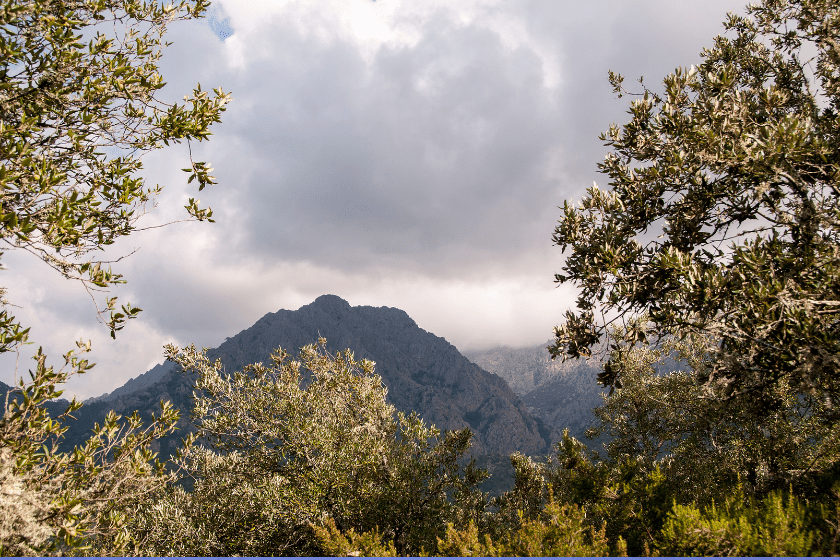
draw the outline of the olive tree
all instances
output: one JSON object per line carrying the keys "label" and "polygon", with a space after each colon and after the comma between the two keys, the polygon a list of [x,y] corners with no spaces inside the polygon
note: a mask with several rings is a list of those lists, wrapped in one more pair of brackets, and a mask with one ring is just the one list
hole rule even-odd
{"label": "olive tree", "polygon": [[[0,6],[0,219],[0,238],[9,249],[29,251],[65,277],[80,281],[89,289],[102,289],[122,281],[121,276],[89,256],[135,230],[148,202],[162,187],[146,187],[143,178],[136,175],[142,168],[141,156],[171,143],[207,139],[231,97],[217,89],[212,97],[198,85],[183,105],[165,103],[154,96],[165,84],[157,66],[169,22],[201,16],[209,4],[208,0],[184,0],[168,5],[137,0],[13,0]],[[26,332],[4,309],[0,317],[0,351],[6,351],[26,338]],[[106,323],[112,335],[141,310],[127,305],[115,312],[116,298],[108,298],[103,311],[112,311]],[[207,163],[192,160],[189,182],[197,179],[199,190],[214,182]],[[191,219],[212,221],[212,210],[200,208],[192,198],[186,208]]]}
{"label": "olive tree", "polygon": [[[695,372],[709,398],[729,400],[759,415],[786,407],[787,386],[810,405],[812,412],[833,423],[840,417],[840,328],[840,183],[840,8],[832,0],[766,0],[747,8],[747,17],[730,14],[724,25],[728,34],[717,37],[697,67],[679,68],[665,78],[659,94],[645,87],[630,104],[630,121],[622,127],[614,125],[601,137],[612,150],[598,167],[610,178],[607,191],[593,185],[579,204],[565,203],[553,240],[569,253],[556,280],[580,286],[577,312],[568,311],[550,350],[554,357],[587,355],[604,336],[609,323],[647,313],[653,329],[629,333],[635,342],[647,343],[650,335],[707,336],[716,342],[711,367]],[[599,380],[606,386],[620,387],[624,373],[611,358]],[[621,75],[610,73],[610,80],[619,96],[626,94]]]}
{"label": "olive tree", "polygon": [[[84,444],[70,453],[58,451],[58,440],[66,429],[64,422],[82,405],[74,399],[65,412],[52,419],[45,406],[46,402],[62,395],[55,386],[65,381],[69,371],[84,372],[90,365],[71,351],[65,357],[72,370],[62,369],[57,371],[45,364],[46,356],[39,351],[30,383],[20,385],[6,395],[0,428],[0,555],[66,555],[70,554],[123,555],[130,553],[127,526],[131,515],[140,505],[163,490],[174,477],[157,458],[152,446],[155,440],[173,431],[180,414],[167,403],[161,403],[162,413],[144,429],[137,412],[124,421],[111,411]],[[89,351],[89,346],[78,344],[82,353]]]}
{"label": "olive tree", "polygon": [[608,436],[606,446],[609,461],[614,463],[634,457],[648,472],[658,465],[666,475],[671,494],[681,503],[720,501],[740,484],[748,495],[764,495],[773,490],[787,490],[793,485],[798,494],[814,498],[828,493],[836,477],[840,441],[834,424],[823,420],[825,413],[818,402],[809,404],[791,385],[780,383],[774,389],[782,405],[758,415],[748,407],[736,407],[727,402],[708,398],[702,383],[698,381],[712,366],[716,348],[713,339],[692,335],[684,338],[670,337],[653,347],[633,343],[633,333],[651,328],[646,317],[633,319],[626,328],[612,328],[611,337],[617,346],[610,358],[622,373],[622,388],[605,398],[604,404],[593,411],[599,423],[587,433],[589,437]]}
{"label": "olive tree", "polygon": [[[231,97],[218,89],[212,97],[198,85],[182,105],[165,103],[154,96],[165,84],[157,69],[168,23],[203,16],[208,0],[182,0],[168,5],[137,0],[10,0],[0,5],[0,238],[9,250],[28,251],[66,278],[78,281],[92,294],[124,281],[93,254],[138,229],[137,222],[161,187],[147,188],[141,175],[143,155],[172,143],[206,140]],[[63,422],[81,405],[74,400],[62,416],[51,418],[44,404],[62,394],[56,387],[93,366],[70,350],[60,371],[46,365],[46,357],[39,348],[29,382],[22,379],[6,397],[0,427],[0,554],[67,554],[96,549],[101,554],[125,554],[127,513],[148,495],[165,486],[169,476],[155,460],[152,441],[173,430],[178,414],[163,402],[162,415],[144,430],[136,414],[123,423],[115,414],[105,418],[86,445],[68,453],[57,452],[57,441],[65,429]],[[14,350],[28,339],[28,331],[9,312],[5,289],[0,286],[0,353]],[[97,310],[113,336],[141,310],[128,304],[117,310],[114,296]],[[191,159],[188,183],[197,180],[199,191],[214,181],[209,164]],[[199,201],[191,198],[186,208],[189,219],[212,221],[212,210],[199,208]],[[79,350],[90,351],[90,343],[79,342]]]}
{"label": "olive tree", "polygon": [[296,360],[280,349],[271,356],[272,365],[254,364],[228,376],[219,361],[211,364],[202,350],[167,346],[166,356],[197,376],[192,417],[196,430],[178,462],[184,479],[163,497],[138,511],[132,524],[132,542],[141,543],[139,553],[153,555],[204,555],[221,556],[322,555],[353,535],[374,532],[402,555],[433,551],[449,522],[461,526],[483,514],[487,499],[475,486],[488,475],[471,464],[461,467],[458,461],[471,445],[469,429],[443,434],[414,415],[406,417],[386,401],[387,390],[369,360],[356,361],[349,350],[332,355],[326,351],[326,341],[321,338],[317,344],[304,347]]}

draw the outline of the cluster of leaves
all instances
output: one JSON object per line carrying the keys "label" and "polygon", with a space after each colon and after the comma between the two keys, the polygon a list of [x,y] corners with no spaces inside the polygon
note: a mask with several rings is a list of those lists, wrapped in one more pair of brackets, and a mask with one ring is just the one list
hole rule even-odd
{"label": "cluster of leaves", "polygon": [[[728,15],[727,35],[717,37],[699,67],[680,68],[665,78],[663,94],[645,88],[630,105],[631,121],[622,127],[614,125],[601,137],[612,150],[599,167],[610,179],[607,192],[593,186],[578,205],[566,202],[553,241],[570,252],[556,281],[579,285],[578,312],[568,312],[550,349],[553,357],[584,357],[606,339],[608,358],[598,380],[611,392],[596,414],[601,423],[589,436],[608,436],[606,461],[587,455],[568,437],[558,448],[558,467],[531,467],[531,487],[552,486],[555,495],[586,508],[592,519],[604,520],[611,551],[616,552],[620,538],[632,555],[655,549],[668,554],[834,554],[839,534],[835,516],[840,468],[840,360],[840,7],[829,0],[767,0],[747,8],[748,16]],[[618,96],[627,95],[621,75],[609,73]]]}
{"label": "cluster of leaves", "polygon": [[747,495],[742,484],[716,486],[717,494],[703,503],[697,500],[680,501],[682,494],[661,463],[649,468],[637,459],[611,457],[602,462],[581,443],[567,435],[556,446],[557,455],[543,464],[524,457],[515,457],[516,487],[498,501],[498,510],[487,515],[493,520],[486,531],[477,531],[474,526],[459,530],[451,528],[439,549],[453,555],[484,556],[507,555],[720,556],[778,556],[835,555],[840,537],[840,482],[824,495],[805,498],[792,487],[759,495]]}
{"label": "cluster of leaves", "polygon": [[840,506],[838,487],[833,490],[835,501],[833,512],[823,503],[814,508],[791,492],[774,491],[762,500],[746,500],[740,487],[723,499],[723,506],[718,508],[713,501],[708,507],[700,508],[693,504],[687,506],[675,505],[663,527],[659,539],[662,555],[685,556],[730,556],[745,557],[827,555],[835,555],[838,535],[836,528]]}
{"label": "cluster of leaves", "polygon": [[[64,357],[71,368],[57,371],[45,365],[46,356],[39,351],[36,356],[37,368],[30,373],[31,380],[28,384],[21,380],[17,388],[7,394],[0,430],[0,555],[61,555],[95,550],[97,554],[125,555],[129,541],[127,527],[132,512],[149,497],[172,481],[172,474],[168,473],[151,447],[154,441],[173,431],[179,414],[167,403],[162,403],[161,415],[143,430],[137,413],[123,421],[113,413],[109,414],[84,445],[69,453],[57,451],[58,440],[67,427],[61,424],[82,405],[74,399],[63,414],[51,419],[43,404],[62,395],[55,385],[64,383],[71,374],[84,372],[90,366],[71,351]],[[83,353],[89,351],[89,344],[78,342]]]}
{"label": "cluster of leaves", "polygon": [[[89,293],[124,281],[90,254],[137,230],[136,222],[162,187],[146,188],[141,176],[141,156],[172,142],[206,140],[231,97],[218,89],[212,98],[198,86],[182,105],[163,103],[154,96],[165,84],[157,70],[166,28],[173,21],[201,17],[208,5],[207,0],[182,0],[168,5],[137,0],[10,0],[0,4],[0,238],[10,249],[29,251],[66,278],[81,281]],[[101,554],[125,555],[129,541],[126,524],[137,506],[168,485],[173,476],[157,459],[152,444],[173,430],[179,413],[163,402],[161,415],[143,430],[137,413],[124,420],[111,413],[87,442],[70,453],[58,452],[58,440],[67,428],[64,422],[82,405],[74,400],[59,418],[51,418],[44,404],[62,394],[56,386],[94,366],[69,351],[64,369],[54,371],[39,348],[29,383],[22,381],[6,396],[0,430],[0,554],[72,554],[95,550]],[[29,331],[7,312],[6,290],[0,286],[0,353],[12,352],[28,340]],[[120,311],[113,296],[98,313],[111,312],[105,322],[112,336],[142,310],[127,303]],[[214,182],[206,162],[193,162],[189,182],[198,179],[199,190]],[[191,219],[211,221],[212,212],[191,199],[186,208]],[[90,343],[78,343],[79,350],[90,352]]]}
{"label": "cluster of leaves", "polygon": [[604,526],[599,531],[587,523],[585,511],[575,505],[560,505],[550,498],[537,519],[528,519],[521,517],[517,530],[497,538],[495,543],[489,534],[484,534],[481,540],[476,525],[470,523],[466,529],[457,530],[450,523],[445,539],[438,539],[438,553],[442,556],[476,556],[531,557],[606,556],[609,551]]}
{"label": "cluster of leaves", "polygon": [[[601,424],[588,433],[591,438],[606,434],[608,455],[612,457],[635,457],[649,467],[660,461],[674,492],[682,503],[695,499],[707,503],[717,488],[736,486],[741,480],[747,493],[754,496],[794,486],[798,494],[812,497],[829,492],[840,471],[840,441],[836,423],[826,421],[818,403],[809,402],[789,384],[779,383],[773,388],[780,405],[760,415],[750,408],[744,409],[732,401],[712,398],[700,378],[712,367],[715,344],[707,337],[668,338],[655,347],[633,344],[631,332],[645,332],[649,322],[642,316],[626,329],[612,328],[611,337],[617,342],[610,358],[622,371],[623,387],[594,411]],[[668,361],[674,369],[663,375],[656,370]],[[687,366],[682,370],[675,365]]]}
{"label": "cluster of leaves", "polygon": [[444,536],[447,523],[461,524],[478,518],[486,508],[486,497],[475,488],[487,473],[457,462],[470,446],[470,430],[442,434],[415,416],[398,415],[386,399],[386,390],[370,361],[357,362],[349,351],[331,356],[327,351],[324,339],[303,349],[296,361],[280,350],[273,355],[271,368],[258,363],[228,377],[219,362],[212,364],[196,348],[167,347],[167,357],[198,374],[193,415],[196,431],[177,461],[183,481],[133,515],[131,534],[139,554],[160,556],[201,555],[221,556],[320,555],[335,549],[328,535],[355,542],[355,534],[374,542],[387,542],[396,554],[413,555],[436,548],[436,538]]}
{"label": "cluster of leaves", "polygon": [[[566,202],[554,236],[555,243],[571,251],[555,280],[580,285],[579,313],[567,312],[566,323],[556,329],[552,355],[584,356],[606,334],[607,322],[596,320],[596,314],[614,319],[647,314],[657,335],[704,335],[717,341],[711,366],[702,371],[703,381],[716,397],[738,400],[739,406],[761,412],[786,408],[776,386],[789,385],[804,398],[812,413],[836,420],[840,392],[840,330],[837,325],[840,314],[840,188],[840,55],[837,38],[840,27],[840,9],[831,0],[768,0],[748,8],[749,18],[730,14],[725,26],[732,36],[718,36],[699,67],[680,68],[665,78],[662,95],[646,89],[630,106],[631,121],[620,128],[614,124],[602,138],[613,150],[599,167],[610,178],[610,191],[593,186],[578,206]],[[608,366],[601,380],[607,387],[621,383],[621,372]],[[610,75],[617,93],[624,94],[621,75]],[[648,342],[643,333],[636,333],[639,341]]]}
{"label": "cluster of leaves", "polygon": [[[0,4],[0,236],[10,249],[29,251],[67,278],[80,280],[87,289],[101,289],[122,281],[120,276],[87,255],[136,230],[136,222],[145,212],[145,205],[162,187],[146,188],[143,178],[134,175],[142,169],[141,156],[172,142],[208,139],[210,125],[219,121],[230,96],[217,89],[212,99],[199,85],[183,105],[163,103],[154,96],[165,84],[157,69],[167,25],[174,20],[200,17],[208,6],[207,0],[184,0],[170,5],[129,0],[14,0]],[[27,331],[3,312],[0,316],[0,352],[26,339]],[[103,311],[111,311],[107,324],[113,335],[141,310],[128,304],[116,310],[116,298],[109,298]],[[197,178],[200,190],[214,182],[206,162],[192,162],[190,181]],[[198,201],[191,199],[186,207],[192,219],[211,221],[212,211],[198,207]]]}

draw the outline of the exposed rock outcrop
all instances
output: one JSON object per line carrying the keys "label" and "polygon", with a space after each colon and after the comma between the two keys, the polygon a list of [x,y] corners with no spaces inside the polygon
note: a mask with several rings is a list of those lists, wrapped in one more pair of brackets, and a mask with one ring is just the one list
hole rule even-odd
{"label": "exposed rock outcrop", "polygon": [[479,352],[465,352],[465,356],[482,368],[503,378],[522,399],[530,412],[558,430],[568,428],[574,437],[583,438],[586,430],[596,422],[591,409],[604,403],[600,395],[605,389],[596,383],[597,374],[601,367],[600,357],[577,360],[550,360],[547,343],[539,346],[521,348],[499,347]]}
{"label": "exposed rock outcrop", "polygon": [[[415,411],[427,422],[445,430],[469,427],[476,433],[472,450],[473,455],[508,454],[518,451],[528,454],[543,453],[559,437],[557,432],[532,415],[521,400],[500,377],[485,371],[461,355],[456,348],[445,340],[422,329],[402,310],[385,307],[352,306],[337,296],[325,295],[295,311],[282,310],[266,315],[254,324],[207,353],[211,361],[220,359],[229,374],[255,361],[268,364],[270,354],[280,346],[294,355],[304,345],[314,343],[320,337],[327,338],[329,350],[333,352],[350,348],[358,359],[369,359],[376,362],[376,370],[388,388],[388,398],[398,409],[406,412]],[[184,412],[182,422],[186,427],[193,378],[178,371],[171,371],[154,384],[129,393],[117,389],[107,398],[87,406],[85,417],[101,416],[107,407],[123,414],[138,410],[144,415],[159,410],[159,401],[169,399]]]}

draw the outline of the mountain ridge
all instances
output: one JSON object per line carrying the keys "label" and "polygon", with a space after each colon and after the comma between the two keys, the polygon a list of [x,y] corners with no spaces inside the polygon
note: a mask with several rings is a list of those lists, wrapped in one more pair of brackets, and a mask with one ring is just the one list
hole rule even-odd
{"label": "mountain ridge", "polygon": [[553,434],[533,419],[519,398],[498,375],[486,372],[468,360],[448,341],[422,329],[405,311],[393,307],[352,306],[336,295],[324,295],[295,311],[283,310],[266,314],[253,325],[208,352],[210,360],[220,359],[228,372],[258,360],[254,358],[260,355],[265,358],[280,345],[294,354],[300,347],[313,342],[320,336],[326,338],[329,351],[351,349],[357,359],[369,359],[376,362],[376,371],[388,388],[389,399],[400,411],[415,411],[428,422],[444,430],[470,427],[476,434],[474,446],[476,454],[499,453],[508,454],[518,450],[529,454],[542,453],[552,444]]}
{"label": "mountain ridge", "polygon": [[499,374],[517,394],[531,413],[558,430],[569,429],[571,435],[579,439],[584,439],[586,430],[594,425],[596,419],[591,409],[604,403],[600,395],[604,390],[597,382],[597,375],[601,368],[601,360],[597,356],[576,360],[552,360],[547,349],[551,341],[544,344],[525,347],[498,346],[482,351],[468,351],[463,354],[484,370]]}
{"label": "mountain ridge", "polygon": [[[350,348],[357,359],[371,359],[388,389],[388,400],[399,410],[406,412],[415,411],[427,422],[445,431],[470,427],[474,433],[472,455],[509,455],[517,450],[529,455],[545,453],[559,437],[559,433],[529,412],[523,402],[498,375],[485,371],[468,360],[448,341],[424,330],[403,310],[387,307],[354,306],[335,295],[324,295],[294,311],[288,310],[267,313],[253,324],[206,353],[211,362],[219,359],[228,374],[254,362],[268,362],[271,353],[280,346],[294,356],[302,346],[316,342],[319,337],[326,337],[328,350],[333,352]],[[75,414],[79,419],[69,427],[67,440],[80,443],[93,424],[112,409],[119,414],[129,414],[138,409],[146,419],[158,410],[160,400],[169,400],[183,411],[179,426],[187,429],[194,375],[186,374],[173,364],[166,372],[167,363],[159,365],[112,392],[86,401],[86,405]],[[175,451],[175,441],[165,441],[160,451]],[[131,384],[138,388],[132,391],[126,389]]]}

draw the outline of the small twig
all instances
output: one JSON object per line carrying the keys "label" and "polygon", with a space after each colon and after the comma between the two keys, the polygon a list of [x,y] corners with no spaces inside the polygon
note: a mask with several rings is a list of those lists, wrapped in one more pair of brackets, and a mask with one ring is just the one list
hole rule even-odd
{"label": "small twig", "polygon": [[197,220],[191,219],[183,219],[181,220],[177,220],[163,224],[141,228],[135,228],[134,232],[135,231],[143,231],[151,229],[159,228],[167,226],[173,224],[183,222],[191,222]]}

